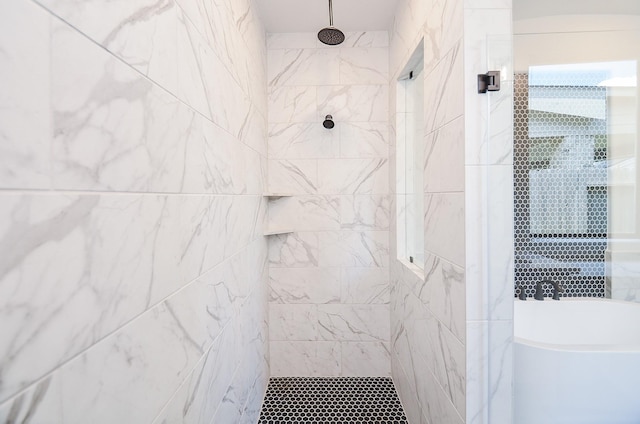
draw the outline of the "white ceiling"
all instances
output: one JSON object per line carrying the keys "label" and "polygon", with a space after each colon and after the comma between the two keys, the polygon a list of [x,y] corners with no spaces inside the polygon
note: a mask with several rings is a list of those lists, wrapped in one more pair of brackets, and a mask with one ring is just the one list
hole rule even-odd
{"label": "white ceiling", "polygon": [[587,15],[598,14],[603,14],[640,15],[640,0],[534,0],[513,0],[513,16],[514,20],[533,18],[537,18],[547,16],[581,14]]}
{"label": "white ceiling", "polygon": [[[299,32],[316,32],[329,25],[329,19],[328,0],[256,0],[262,20],[268,33]],[[345,32],[386,30],[390,28],[398,0],[333,0],[333,6],[334,26]]]}
{"label": "white ceiling", "polygon": [[[272,33],[295,32],[315,32],[329,25],[328,0],[256,0],[266,31]],[[567,14],[609,14],[640,15],[640,0],[513,0],[513,15],[515,20]],[[344,31],[372,31],[389,29],[399,0],[333,0],[334,18],[334,26]]]}

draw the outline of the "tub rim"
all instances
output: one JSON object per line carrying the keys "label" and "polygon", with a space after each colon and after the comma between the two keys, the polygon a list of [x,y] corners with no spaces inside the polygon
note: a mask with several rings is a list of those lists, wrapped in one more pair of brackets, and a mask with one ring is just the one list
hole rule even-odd
{"label": "tub rim", "polygon": [[610,353],[614,352],[627,353],[640,353],[640,345],[635,345],[631,344],[627,345],[623,344],[562,344],[541,342],[519,337],[514,335],[514,343],[546,350],[566,352],[587,353]]}

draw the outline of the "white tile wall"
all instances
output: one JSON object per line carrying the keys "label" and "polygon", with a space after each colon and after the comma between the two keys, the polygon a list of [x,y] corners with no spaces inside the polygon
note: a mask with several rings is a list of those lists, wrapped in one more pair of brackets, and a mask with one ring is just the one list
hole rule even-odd
{"label": "white tile wall", "polygon": [[[271,237],[269,246],[270,290],[271,371],[273,375],[299,375],[390,376],[389,347],[389,272],[388,268],[390,207],[389,193],[388,66],[388,38],[386,32],[348,33],[344,43],[337,47],[328,47],[318,42],[315,33],[268,35],[269,145],[269,191],[294,194],[269,202],[269,224],[273,227],[292,227],[295,233]],[[332,130],[323,129],[322,122],[326,114],[332,114],[336,127]]]}
{"label": "white tile wall", "polygon": [[[396,79],[420,40],[424,37],[425,87],[425,267],[423,279],[391,255],[391,356],[393,376],[411,423],[494,423],[511,422],[511,384],[510,333],[512,314],[512,192],[510,188],[511,156],[511,87],[508,76],[501,92],[483,96],[477,94],[476,75],[496,66],[509,74],[511,55],[508,36],[511,32],[511,0],[473,2],[461,0],[431,1],[400,0],[390,37],[390,97],[392,130],[395,117]],[[403,158],[404,152],[397,152],[390,164],[391,192],[395,190],[399,166],[396,161]],[[391,211],[391,252],[396,239],[396,211]],[[389,142],[394,156],[395,132],[402,136],[401,121],[392,132]],[[395,207],[402,208],[404,203],[398,198]]]}
{"label": "white tile wall", "polygon": [[266,218],[266,203],[262,196],[266,186],[267,140],[266,50],[264,33],[250,1],[188,1],[17,0],[0,4],[0,78],[7,89],[0,94],[0,284],[0,422],[87,423],[142,422],[169,423],[255,422],[268,377],[267,308],[267,243],[262,234]]}

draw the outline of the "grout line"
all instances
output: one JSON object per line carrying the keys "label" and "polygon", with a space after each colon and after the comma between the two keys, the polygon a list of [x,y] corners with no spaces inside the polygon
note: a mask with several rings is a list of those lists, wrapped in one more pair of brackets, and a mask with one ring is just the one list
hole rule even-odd
{"label": "grout line", "polygon": [[[51,45],[53,25],[51,18],[55,18],[60,22],[64,24],[86,40],[103,50],[109,55],[150,83],[163,91],[175,100],[188,108],[192,112],[203,118],[238,140],[239,140],[238,134],[233,134],[227,129],[222,127],[211,118],[205,115],[181,99],[178,95],[151,78],[127,62],[122,58],[107,48],[56,13],[39,2],[41,0],[29,0],[33,3],[41,8],[50,15],[49,42],[49,51],[53,53],[53,45]],[[245,92],[242,85],[235,79],[235,75],[229,71],[224,62],[205,40],[205,44],[217,57],[232,77],[240,89],[247,98],[251,106],[258,104],[249,94]],[[256,109],[265,120],[267,119],[260,109],[257,106]],[[178,18],[176,9],[175,21],[178,26],[180,22]],[[178,77],[177,85],[179,85],[179,75]],[[176,33],[176,43],[178,38]],[[177,9],[180,6],[176,4]]]}
{"label": "grout line", "polygon": [[79,195],[102,196],[108,195],[111,196],[164,196],[201,197],[260,197],[264,197],[263,193],[248,194],[246,193],[237,194],[229,193],[192,193],[170,192],[148,192],[126,191],[101,191],[79,190],[67,190],[15,188],[8,189],[0,188],[0,195],[5,194],[11,194],[56,195]]}
{"label": "grout line", "polygon": [[[58,364],[52,369],[30,383],[19,391],[11,395],[5,400],[0,402],[0,406],[7,404],[19,396],[26,393],[34,386],[53,375],[68,364],[86,353],[99,344],[103,343],[109,338],[130,325],[143,315],[152,310],[189,287],[203,276],[217,267],[230,260],[235,256],[240,254],[252,244],[263,237],[260,235],[252,240],[245,246],[230,256],[205,271],[197,277],[193,279],[177,290],[164,298],[153,304],[148,306],[145,310],[139,313],[127,320],[117,328],[94,341],[93,343],[64,361]],[[231,317],[223,327],[224,328],[232,321]],[[249,298],[256,288],[246,296]],[[215,341],[222,331],[213,339]]]}

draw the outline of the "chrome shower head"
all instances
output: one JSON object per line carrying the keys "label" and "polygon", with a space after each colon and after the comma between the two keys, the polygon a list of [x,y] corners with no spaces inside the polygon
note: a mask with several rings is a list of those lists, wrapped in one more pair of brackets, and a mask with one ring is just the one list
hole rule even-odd
{"label": "chrome shower head", "polygon": [[318,39],[323,43],[329,45],[336,45],[340,44],[345,40],[345,36],[343,32],[333,26],[333,17],[332,0],[329,0],[329,5],[330,23],[329,27],[324,28],[319,31],[318,35]]}
{"label": "chrome shower head", "polygon": [[330,129],[334,128],[335,124],[333,120],[332,115],[326,115],[325,119],[323,123],[324,128],[329,129]]}

